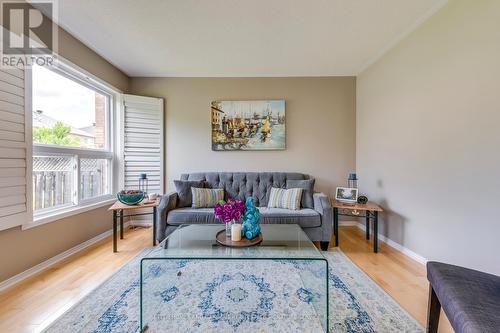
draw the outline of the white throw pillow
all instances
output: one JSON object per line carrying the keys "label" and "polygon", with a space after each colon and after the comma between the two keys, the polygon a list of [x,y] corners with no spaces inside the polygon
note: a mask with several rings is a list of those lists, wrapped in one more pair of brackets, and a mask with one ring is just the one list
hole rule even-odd
{"label": "white throw pillow", "polygon": [[269,199],[268,204],[268,208],[283,208],[293,210],[300,210],[300,205],[302,194],[303,189],[301,188],[282,189],[273,187],[271,190]]}

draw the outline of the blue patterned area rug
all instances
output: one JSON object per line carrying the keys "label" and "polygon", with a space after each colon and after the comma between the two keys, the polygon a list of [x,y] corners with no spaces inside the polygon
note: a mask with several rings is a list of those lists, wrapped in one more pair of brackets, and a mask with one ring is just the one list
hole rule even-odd
{"label": "blue patterned area rug", "polygon": [[[315,312],[314,300],[318,295],[318,290],[304,282],[309,274],[317,274],[317,265],[300,264],[281,261],[257,261],[245,264],[198,260],[180,260],[170,263],[177,273],[173,279],[162,265],[150,265],[147,270],[149,281],[148,292],[147,305],[155,309],[154,322],[149,325],[148,332],[322,332],[321,323]],[[335,249],[323,253],[329,262],[329,332],[424,332],[423,328],[404,310],[339,250]],[[139,272],[140,261],[150,250],[146,250],[136,257],[47,328],[45,332],[64,333],[69,332],[118,333],[139,332],[140,293]]]}

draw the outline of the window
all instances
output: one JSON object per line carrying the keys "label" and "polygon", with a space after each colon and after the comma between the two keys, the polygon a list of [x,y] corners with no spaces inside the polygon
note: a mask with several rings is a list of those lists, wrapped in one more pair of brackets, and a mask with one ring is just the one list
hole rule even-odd
{"label": "window", "polygon": [[66,67],[49,69],[45,67],[34,66],[32,70],[32,102],[33,160],[33,208],[35,217],[100,201],[111,198],[112,188],[111,176],[113,157],[111,139],[112,92],[108,92],[96,82],[92,81],[74,70]]}

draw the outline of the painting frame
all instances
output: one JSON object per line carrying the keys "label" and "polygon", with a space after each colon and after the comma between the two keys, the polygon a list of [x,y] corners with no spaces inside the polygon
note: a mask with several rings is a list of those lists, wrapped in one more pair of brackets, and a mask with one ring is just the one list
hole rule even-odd
{"label": "painting frame", "polygon": [[230,100],[224,99],[211,101],[211,145],[212,151],[273,151],[286,150],[286,116],[285,99]]}

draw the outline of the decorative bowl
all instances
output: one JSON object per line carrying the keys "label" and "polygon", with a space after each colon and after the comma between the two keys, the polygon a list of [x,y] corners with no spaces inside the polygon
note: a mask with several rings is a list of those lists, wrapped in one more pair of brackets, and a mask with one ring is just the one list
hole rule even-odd
{"label": "decorative bowl", "polygon": [[142,191],[136,190],[123,190],[118,193],[117,192],[117,197],[120,202],[126,205],[136,205],[141,202],[144,198],[146,194]]}

